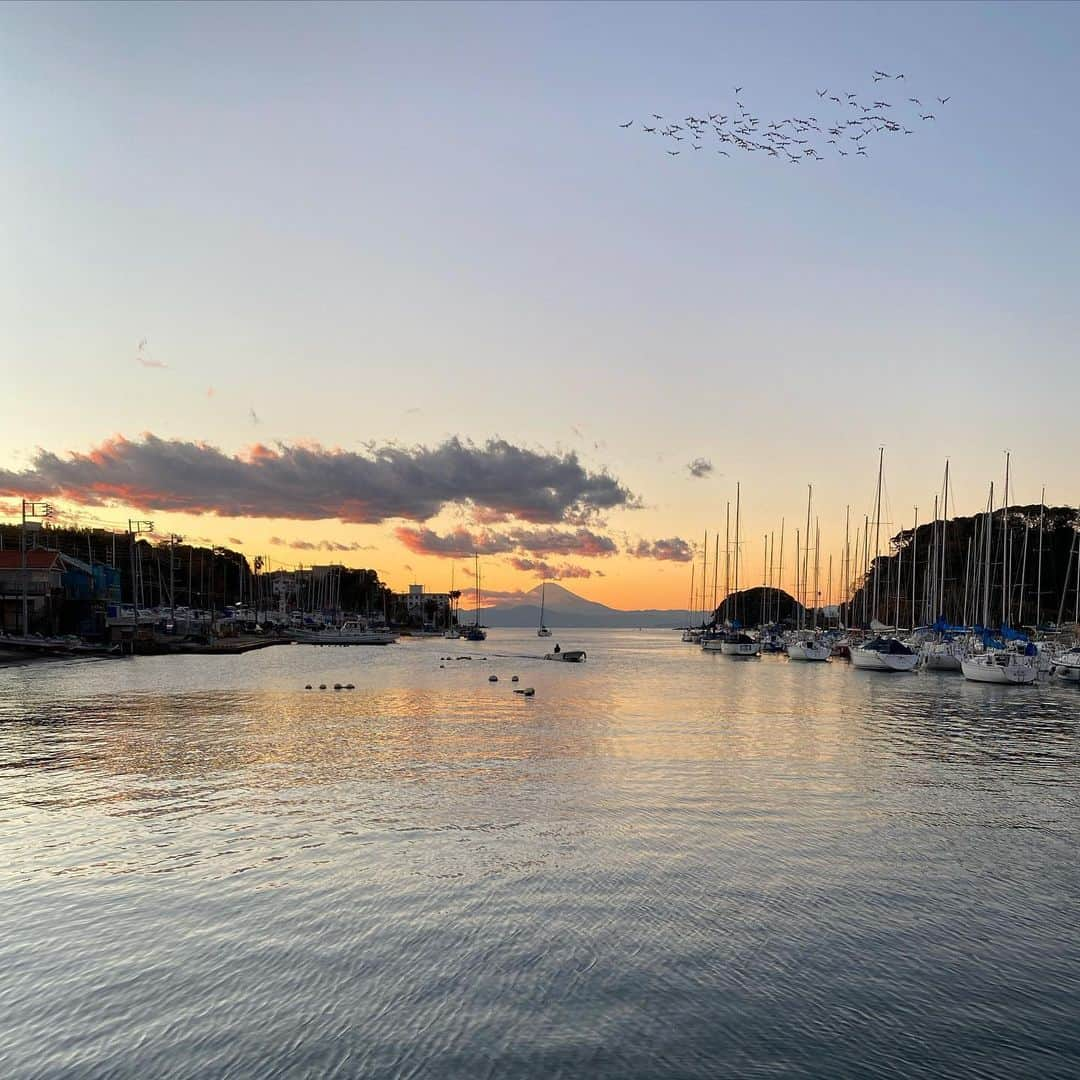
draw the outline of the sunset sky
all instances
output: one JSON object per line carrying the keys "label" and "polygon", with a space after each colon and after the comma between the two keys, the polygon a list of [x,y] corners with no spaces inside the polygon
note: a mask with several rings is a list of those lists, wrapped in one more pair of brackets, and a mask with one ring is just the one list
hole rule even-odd
{"label": "sunset sky", "polygon": [[[1015,501],[1080,502],[1078,234],[1080,175],[1075,54],[1080,18],[1077,5],[899,5],[6,5],[0,27],[4,255],[0,262],[0,506],[23,494],[47,494],[74,520],[123,524],[137,510],[169,529],[290,564],[335,561],[374,567],[392,585],[444,589],[478,546],[492,590],[530,589],[544,574],[613,607],[681,607],[687,598],[690,547],[719,527],[741,481],[747,585],[761,582],[763,534],[803,522],[808,482],[822,523],[823,557],[840,554],[846,504],[856,525],[872,508],[879,445],[886,446],[886,532],[928,516],[949,456],[958,513],[979,509],[1012,450]],[[831,108],[818,90],[887,93],[915,133],[878,139],[869,155],[793,165],[758,154],[664,153],[670,144],[641,132],[640,121],[733,110],[735,86],[754,116],[779,119]],[[907,97],[932,103],[933,121],[920,121]],[[904,81],[873,83],[874,70],[905,74]]]}

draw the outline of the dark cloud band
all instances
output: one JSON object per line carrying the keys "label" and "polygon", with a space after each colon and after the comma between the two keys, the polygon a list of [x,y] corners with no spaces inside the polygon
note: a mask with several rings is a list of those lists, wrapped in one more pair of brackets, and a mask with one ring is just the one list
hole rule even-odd
{"label": "dark cloud band", "polygon": [[553,453],[531,450],[496,438],[479,445],[454,437],[434,447],[369,446],[364,453],[312,446],[255,445],[246,456],[232,455],[205,443],[164,439],[148,433],[136,441],[117,436],[86,453],[64,456],[38,449],[29,468],[21,472],[0,470],[0,494],[62,497],[83,505],[121,504],[147,510],[216,514],[220,516],[309,520],[336,518],[346,523],[373,524],[393,517],[424,522],[450,504],[467,504],[494,515],[505,514],[533,523],[558,523],[637,504],[630,492],[606,471],[588,471],[573,452]]}

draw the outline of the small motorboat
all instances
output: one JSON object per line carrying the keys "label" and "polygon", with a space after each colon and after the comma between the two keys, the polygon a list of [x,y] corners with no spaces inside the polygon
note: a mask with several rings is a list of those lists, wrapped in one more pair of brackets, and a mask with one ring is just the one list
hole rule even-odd
{"label": "small motorboat", "polygon": [[545,654],[545,659],[551,661],[556,661],[572,663],[578,663],[586,661],[586,652],[583,650],[561,650],[557,648],[556,651]]}
{"label": "small motorboat", "polygon": [[894,638],[876,637],[859,646],[851,648],[851,661],[856,668],[886,672],[908,672],[913,671],[919,659],[919,655],[902,642]]}

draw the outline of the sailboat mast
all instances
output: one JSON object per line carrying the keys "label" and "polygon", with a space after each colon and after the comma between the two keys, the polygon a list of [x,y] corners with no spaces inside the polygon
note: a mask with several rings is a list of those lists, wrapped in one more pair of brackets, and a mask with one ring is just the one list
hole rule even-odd
{"label": "sailboat mast", "polygon": [[878,561],[880,556],[881,495],[883,471],[883,459],[884,447],[882,446],[879,453],[879,467],[875,508],[875,551],[873,567],[873,617],[878,618],[878,600],[879,584]]}
{"label": "sailboat mast", "polygon": [[901,527],[900,536],[900,541],[898,545],[896,599],[894,625],[898,631],[900,627],[900,605],[903,559],[903,531]]}
{"label": "sailboat mast", "polygon": [[725,593],[725,614],[728,621],[730,621],[731,615],[728,599],[730,595],[730,553],[730,500],[726,501],[725,522],[725,583],[724,587]]}
{"label": "sailboat mast", "polygon": [[803,602],[804,598],[801,585],[800,530],[796,528],[795,541],[795,598],[799,607],[796,620],[796,628],[800,630],[804,629],[804,614],[805,606]]}
{"label": "sailboat mast", "polygon": [[737,482],[736,512],[735,519],[734,560],[734,579],[735,607],[736,619],[738,616],[739,569],[740,555],[739,547],[740,539],[740,514],[741,484]]}
{"label": "sailboat mast", "polygon": [[1008,625],[1009,613],[1008,580],[1009,576],[1008,555],[1008,511],[1010,452],[1006,450],[1005,481],[1002,510],[1002,626]]}
{"label": "sailboat mast", "polygon": [[912,581],[911,598],[911,608],[910,612],[912,625],[913,630],[916,624],[917,614],[916,597],[917,577],[916,573],[917,567],[917,559],[918,543],[917,539],[918,519],[918,508],[916,504],[914,508],[914,514],[913,537],[912,544],[913,550],[911,572]]}
{"label": "sailboat mast", "polygon": [[1039,528],[1039,546],[1037,566],[1037,583],[1036,616],[1035,625],[1038,629],[1041,620],[1042,570],[1043,547],[1045,492],[1045,487],[1041,488],[1040,505]]}
{"label": "sailboat mast", "polygon": [[719,534],[717,530],[714,539],[714,566],[712,596],[711,615],[710,622],[714,621],[717,604],[719,553]]}
{"label": "sailboat mast", "polygon": [[[806,607],[806,596],[808,585],[809,576],[808,572],[809,566],[810,540],[810,520],[812,496],[812,484],[808,484],[808,495],[805,538],[805,548],[802,577],[803,594],[802,599],[803,608],[805,613]],[[804,619],[804,629],[805,627],[805,617]]]}
{"label": "sailboat mast", "polygon": [[940,539],[940,566],[938,586],[939,594],[937,615],[945,616],[944,598],[946,565],[946,531],[948,516],[949,482],[949,460],[946,459],[945,469],[942,520]]}
{"label": "sailboat mast", "polygon": [[780,546],[777,574],[777,579],[779,587],[777,591],[776,600],[776,620],[779,624],[780,618],[780,612],[781,594],[783,587],[783,560],[784,548],[785,520],[782,516]]}
{"label": "sailboat mast", "polygon": [[850,622],[850,613],[849,609],[850,599],[849,590],[850,550],[850,504],[845,507],[845,542],[842,569],[842,595],[844,599],[845,615],[845,624]]}
{"label": "sailboat mast", "polygon": [[702,586],[701,609],[701,618],[702,626],[705,626],[705,613],[707,601],[707,553],[708,551],[707,528],[704,532],[703,549],[703,567]]}
{"label": "sailboat mast", "polygon": [[984,544],[985,549],[984,564],[983,600],[982,624],[985,629],[989,624],[991,552],[993,499],[993,481],[990,486],[984,533],[985,531]]}
{"label": "sailboat mast", "polygon": [[814,548],[815,552],[814,575],[814,594],[813,598],[814,604],[813,629],[817,631],[817,621],[819,601],[820,538],[819,522],[815,518],[815,543]]}

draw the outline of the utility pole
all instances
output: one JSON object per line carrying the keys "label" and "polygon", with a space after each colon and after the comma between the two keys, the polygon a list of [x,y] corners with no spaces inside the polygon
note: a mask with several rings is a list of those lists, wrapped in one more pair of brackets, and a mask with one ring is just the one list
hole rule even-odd
{"label": "utility pole", "polygon": [[132,603],[136,610],[136,622],[137,624],[138,609],[142,606],[141,585],[141,557],[137,551],[137,536],[143,532],[152,532],[154,525],[152,521],[128,519],[129,546],[132,586]]}
{"label": "utility pole", "polygon": [[20,533],[20,553],[22,596],[22,632],[25,637],[29,635],[28,577],[26,540],[27,518],[33,519],[37,518],[46,519],[52,515],[52,506],[46,502],[28,501],[22,498],[22,525]]}

